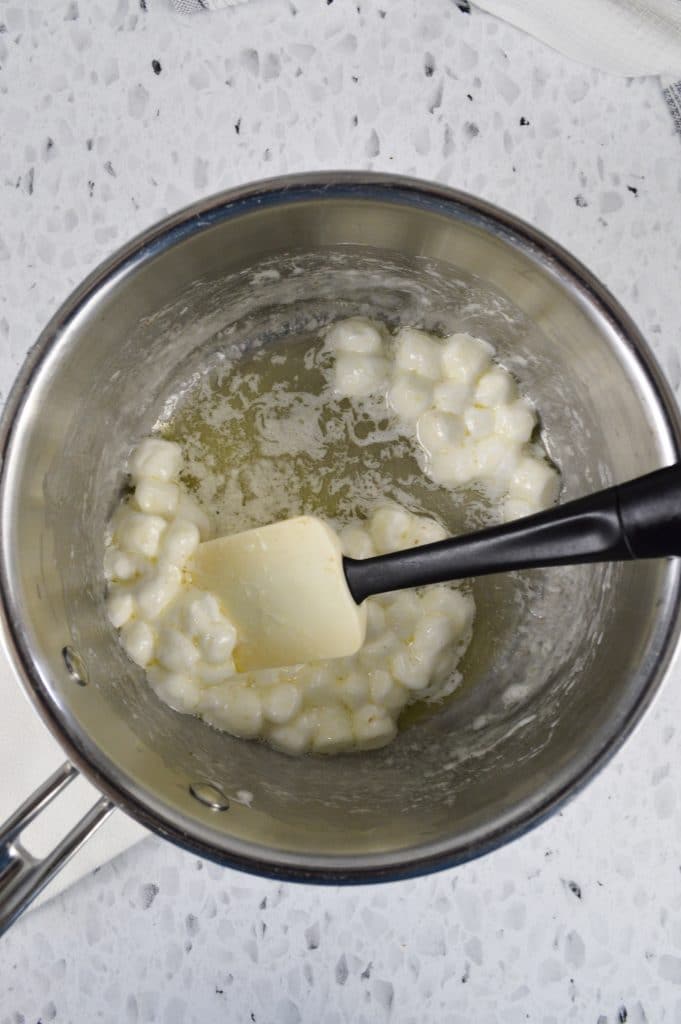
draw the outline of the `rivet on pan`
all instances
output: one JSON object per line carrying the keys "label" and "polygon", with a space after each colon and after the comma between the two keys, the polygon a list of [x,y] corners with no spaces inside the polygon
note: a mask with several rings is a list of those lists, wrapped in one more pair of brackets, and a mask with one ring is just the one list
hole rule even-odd
{"label": "rivet on pan", "polygon": [[89,681],[89,677],[87,669],[81,655],[72,647],[67,645],[62,650],[62,655],[68,672],[72,679],[81,686],[87,685]]}
{"label": "rivet on pan", "polygon": [[200,782],[190,784],[189,789],[192,795],[201,803],[215,810],[223,811],[229,809],[229,801],[222,791],[214,785]]}

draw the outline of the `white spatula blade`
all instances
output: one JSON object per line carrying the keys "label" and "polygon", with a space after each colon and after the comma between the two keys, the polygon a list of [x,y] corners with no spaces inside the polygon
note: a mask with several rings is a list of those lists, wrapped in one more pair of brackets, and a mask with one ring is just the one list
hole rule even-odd
{"label": "white spatula blade", "polygon": [[366,611],[353,600],[343,572],[341,547],[337,536],[323,521],[311,516],[303,516],[242,533],[201,543],[189,568],[196,585],[217,595],[238,632],[234,663],[240,672],[345,656],[355,653],[364,641],[366,629]]}

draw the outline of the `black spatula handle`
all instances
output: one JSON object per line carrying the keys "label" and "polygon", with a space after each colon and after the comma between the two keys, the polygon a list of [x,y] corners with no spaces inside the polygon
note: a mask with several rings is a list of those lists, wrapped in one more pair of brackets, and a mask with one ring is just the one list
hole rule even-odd
{"label": "black spatula handle", "polygon": [[681,463],[516,521],[437,543],[366,559],[344,559],[346,578],[351,592],[357,604],[374,594],[517,569],[597,562],[619,561],[681,555]]}

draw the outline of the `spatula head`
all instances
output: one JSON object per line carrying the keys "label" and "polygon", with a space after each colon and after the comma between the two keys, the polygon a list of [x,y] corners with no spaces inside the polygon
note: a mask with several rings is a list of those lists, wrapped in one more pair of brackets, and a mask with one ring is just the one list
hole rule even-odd
{"label": "spatula head", "polygon": [[238,672],[276,667],[350,655],[356,652],[364,641],[366,629],[366,609],[355,604],[345,579],[340,542],[334,531],[321,520],[311,516],[302,516],[246,532],[201,543],[189,568],[195,585],[214,593],[222,603],[226,614],[235,625],[238,639],[234,654]]}

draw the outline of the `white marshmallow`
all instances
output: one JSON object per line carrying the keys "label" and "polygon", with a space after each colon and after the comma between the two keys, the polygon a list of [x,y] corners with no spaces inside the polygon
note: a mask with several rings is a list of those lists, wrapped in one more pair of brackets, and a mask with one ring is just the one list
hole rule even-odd
{"label": "white marshmallow", "polygon": [[428,473],[433,481],[443,486],[454,487],[463,486],[471,482],[478,474],[474,448],[470,445],[464,445],[460,447],[452,447],[441,452],[433,454],[429,462]]}
{"label": "white marshmallow", "polygon": [[334,351],[367,354],[380,354],[382,350],[382,336],[380,330],[372,321],[365,317],[357,316],[336,323],[327,331],[326,338],[327,342]]}
{"label": "white marshmallow", "polygon": [[448,622],[451,632],[452,641],[460,639],[471,628],[475,614],[475,604],[471,595],[463,592],[458,588],[446,585],[440,585],[429,588],[422,597],[424,612],[428,617],[444,617]]}
{"label": "white marshmallow", "polygon": [[493,407],[512,402],[516,398],[517,390],[515,382],[510,374],[500,366],[493,366],[480,377],[474,392],[474,400],[476,404],[486,407]]}
{"label": "white marshmallow", "polygon": [[371,704],[368,704],[354,713],[352,724],[356,743],[359,748],[364,750],[373,749],[384,745],[394,738],[396,731],[396,724],[383,709]]}
{"label": "white marshmallow", "polygon": [[121,642],[124,649],[133,662],[142,667],[146,667],[153,657],[156,638],[154,630],[145,622],[141,620],[137,620],[128,623],[121,629]]}
{"label": "white marshmallow", "polygon": [[448,535],[447,531],[436,521],[422,517],[412,517],[412,524],[407,536],[407,546],[419,546],[439,542],[446,539]]}
{"label": "white marshmallow", "polygon": [[353,671],[344,678],[338,681],[336,685],[337,695],[341,704],[350,709],[353,710],[365,704],[369,699],[369,683],[367,675],[363,672]]}
{"label": "white marshmallow", "polygon": [[159,567],[157,571],[143,580],[136,588],[136,597],[140,615],[144,619],[151,622],[155,621],[166,607],[180,592],[182,581],[181,571],[175,566],[165,565]]}
{"label": "white marshmallow", "polygon": [[507,405],[498,405],[494,411],[495,424],[494,429],[499,434],[517,442],[524,443],[529,441],[536,425],[537,419],[536,415],[527,401],[521,398]]}
{"label": "white marshmallow", "polygon": [[157,649],[157,658],[162,667],[171,672],[182,673],[190,673],[192,669],[199,660],[199,653],[189,637],[178,630],[173,628],[165,628],[160,631]]}
{"label": "white marshmallow", "polygon": [[459,333],[451,336],[445,340],[442,355],[442,363],[444,376],[460,381],[472,384],[489,365],[494,349],[489,343],[465,333]]}
{"label": "white marshmallow", "polygon": [[302,696],[300,688],[292,683],[282,683],[267,690],[263,696],[263,713],[267,720],[278,725],[287,724],[299,711],[302,704]]}
{"label": "white marshmallow", "polygon": [[224,688],[213,687],[203,693],[200,704],[201,715],[219,728],[224,728],[238,737],[251,738],[260,735],[263,720],[262,703],[254,689],[233,682]]}
{"label": "white marshmallow", "polygon": [[237,637],[236,630],[231,622],[223,619],[223,622],[212,624],[209,631],[204,632],[199,639],[199,646],[203,660],[211,664],[220,664],[231,660]]}
{"label": "white marshmallow", "polygon": [[372,515],[369,526],[369,531],[374,548],[379,555],[402,549],[408,546],[408,538],[412,523],[410,514],[404,509],[394,506],[386,506],[379,509]]}
{"label": "white marshmallow", "polygon": [[309,668],[302,676],[303,695],[305,706],[322,706],[326,704],[333,704],[336,700],[336,685],[337,673],[333,666],[333,662],[320,662],[307,667]]}
{"label": "white marshmallow", "polygon": [[388,392],[388,402],[396,415],[410,422],[417,420],[420,415],[433,404],[433,390],[431,382],[415,374],[400,373],[394,379],[393,383]]}
{"label": "white marshmallow", "polygon": [[398,369],[408,373],[414,373],[434,381],[441,377],[442,369],[442,345],[425,332],[406,326],[398,331],[395,338],[396,348],[395,362]]}
{"label": "white marshmallow", "polygon": [[271,728],[268,735],[269,742],[276,748],[291,755],[299,755],[309,750],[311,745],[313,735],[317,727],[317,712],[302,712],[291,722],[284,725]]}
{"label": "white marshmallow", "polygon": [[387,710],[393,716],[399,713],[406,704],[409,696],[409,691],[392,678],[389,672],[384,669],[375,669],[369,673],[370,685],[370,698],[372,703]]}
{"label": "white marshmallow", "polygon": [[389,626],[393,629],[400,639],[408,642],[412,640],[415,628],[421,614],[420,599],[416,591],[404,590],[391,595],[391,599],[386,608],[386,619]]}
{"label": "white marshmallow", "polygon": [[421,656],[407,648],[401,648],[391,659],[389,663],[389,669],[395,680],[410,690],[421,690],[427,688],[429,682],[430,666],[423,661]]}
{"label": "white marshmallow", "polygon": [[336,360],[334,382],[335,389],[340,395],[350,397],[365,397],[380,390],[385,386],[387,373],[387,363],[382,357],[368,354],[349,353],[339,355]]}
{"label": "white marshmallow", "polygon": [[401,648],[402,644],[396,633],[388,628],[375,638],[366,640],[363,646],[358,653],[359,661],[363,668],[369,670],[387,665],[393,654]]}
{"label": "white marshmallow", "polygon": [[119,629],[132,617],[135,612],[135,601],[132,594],[129,590],[118,587],[110,592],[106,602],[106,609],[109,620],[115,629]]}
{"label": "white marshmallow", "polygon": [[524,500],[538,510],[546,508],[552,504],[557,499],[560,487],[559,475],[546,461],[541,461],[529,455],[525,455],[520,459],[512,476],[509,488],[509,498]]}
{"label": "white marshmallow", "polygon": [[176,510],[178,503],[180,491],[178,485],[172,482],[165,482],[157,480],[143,478],[136,484],[134,499],[141,511],[149,515],[155,515],[170,518]]}
{"label": "white marshmallow", "polygon": [[428,453],[440,452],[460,443],[464,435],[464,422],[460,416],[434,409],[429,409],[420,416],[416,425],[416,429],[418,440]]}
{"label": "white marshmallow", "polygon": [[480,478],[496,478],[502,486],[505,486],[518,461],[520,455],[519,446],[503,437],[493,434],[476,442],[473,446],[473,454],[476,471],[476,475]]}
{"label": "white marshmallow", "polygon": [[184,713],[194,712],[201,697],[201,689],[195,681],[180,673],[167,671],[159,666],[152,665],[147,668],[147,677],[157,696],[175,710]]}
{"label": "white marshmallow", "polygon": [[351,718],[347,711],[340,707],[324,707],[317,710],[317,724],[312,742],[312,749],[319,753],[331,753],[346,749],[353,744],[353,730]]}
{"label": "white marshmallow", "polygon": [[167,527],[162,537],[159,549],[159,557],[163,558],[172,564],[183,567],[196,550],[200,542],[200,536],[199,529],[195,522],[184,519],[174,519]]}
{"label": "white marshmallow", "polygon": [[182,455],[180,445],[157,438],[147,438],[140,443],[133,454],[130,461],[130,472],[135,481],[148,478],[165,482],[173,480],[178,476],[182,463]]}
{"label": "white marshmallow", "polygon": [[471,406],[464,411],[463,420],[467,436],[474,441],[488,436],[495,430],[495,417],[493,411],[489,409]]}
{"label": "white marshmallow", "polygon": [[412,652],[423,658],[432,658],[451,643],[457,633],[450,619],[444,616],[434,616],[432,617],[425,617],[420,620],[415,629]]}
{"label": "white marshmallow", "polygon": [[154,558],[158,553],[161,537],[166,527],[166,521],[159,516],[146,514],[133,511],[130,507],[125,507],[115,523],[114,539],[122,550],[132,554],[138,554],[148,558]]}
{"label": "white marshmallow", "polygon": [[195,667],[195,671],[200,682],[207,686],[217,686],[233,679],[237,674],[233,661],[230,659],[217,664],[213,664],[204,662],[199,662]]}
{"label": "white marshmallow", "polygon": [[188,629],[194,636],[198,636],[202,633],[209,633],[216,623],[226,622],[221,613],[219,602],[214,594],[197,592],[198,596],[192,599],[187,606],[185,612],[185,621]]}
{"label": "white marshmallow", "polygon": [[437,409],[457,415],[462,414],[472,397],[472,389],[469,382],[455,379],[446,379],[434,385],[433,394],[433,403]]}
{"label": "white marshmallow", "polygon": [[147,563],[143,556],[122,551],[112,544],[105,550],[104,559],[104,569],[106,578],[111,581],[129,581],[138,576],[144,569]]}
{"label": "white marshmallow", "polygon": [[372,557],[375,553],[371,537],[362,526],[350,526],[345,528],[340,532],[339,536],[344,554],[349,557],[357,559]]}

